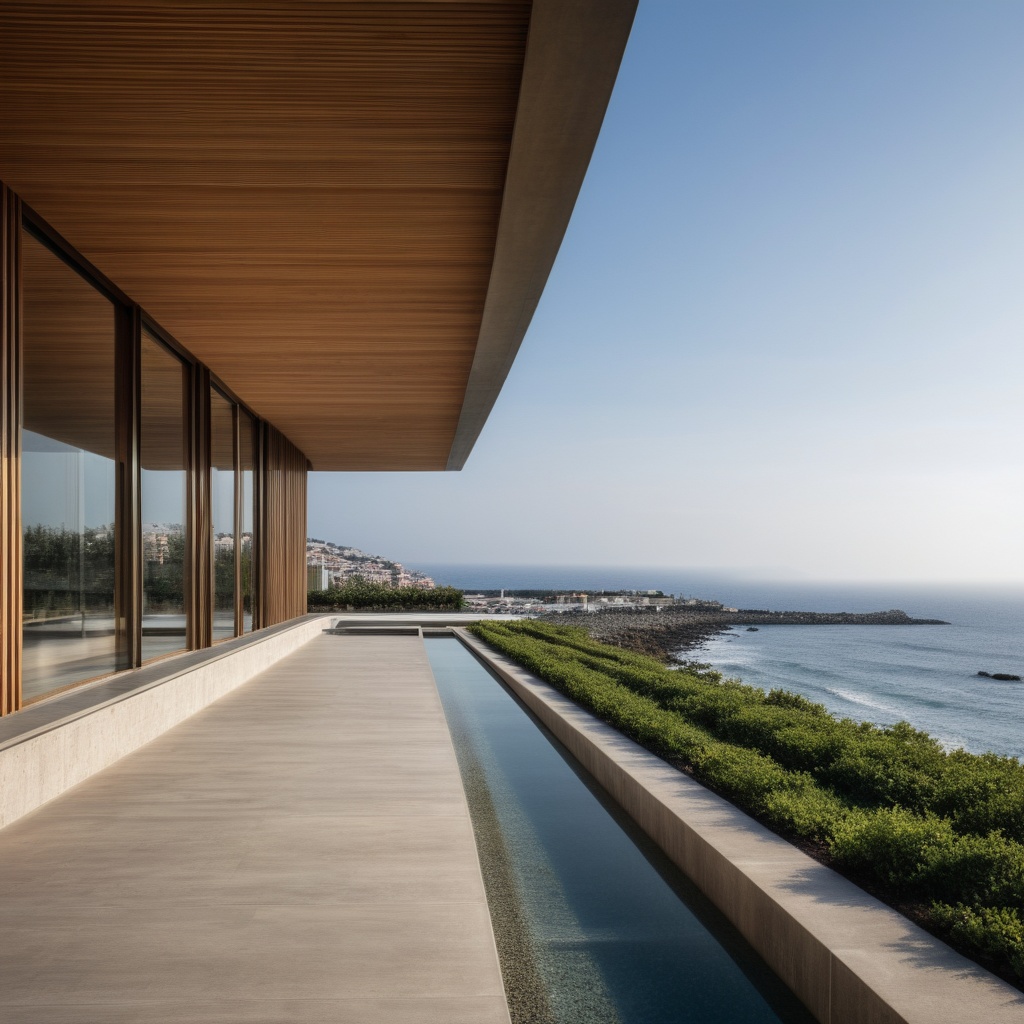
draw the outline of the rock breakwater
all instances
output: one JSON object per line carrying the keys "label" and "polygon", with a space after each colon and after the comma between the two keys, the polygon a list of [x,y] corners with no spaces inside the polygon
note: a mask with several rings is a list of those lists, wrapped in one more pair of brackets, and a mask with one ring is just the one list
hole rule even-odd
{"label": "rock breakwater", "polygon": [[869,613],[778,611],[744,609],[737,611],[715,611],[680,608],[665,608],[659,611],[641,609],[611,610],[592,613],[551,613],[539,617],[544,620],[563,625],[583,626],[598,640],[665,660],[700,647],[710,637],[727,631],[734,626],[791,625],[878,625],[882,626],[949,625],[944,620],[912,618],[899,608]]}

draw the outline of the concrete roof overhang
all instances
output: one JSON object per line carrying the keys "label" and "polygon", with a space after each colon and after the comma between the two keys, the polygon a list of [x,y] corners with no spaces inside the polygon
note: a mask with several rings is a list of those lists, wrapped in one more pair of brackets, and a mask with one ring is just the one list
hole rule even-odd
{"label": "concrete roof overhang", "polygon": [[420,0],[323,3],[316,0],[75,0],[36,0],[0,5],[0,177],[160,326],[212,369],[243,401],[285,433],[320,470],[436,470],[461,469],[499,393],[544,287],[589,162],[631,25],[636,0]]}

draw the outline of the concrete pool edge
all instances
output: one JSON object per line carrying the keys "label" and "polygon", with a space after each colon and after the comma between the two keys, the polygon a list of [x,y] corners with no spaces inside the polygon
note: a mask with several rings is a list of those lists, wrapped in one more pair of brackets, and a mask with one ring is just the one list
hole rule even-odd
{"label": "concrete pool edge", "polygon": [[641,828],[737,928],[759,954],[823,1024],[927,1024],[944,1021],[1008,1024],[1024,1019],[1024,995],[964,957],[864,891],[783,840],[721,798],[657,758],[461,628],[454,635],[486,664],[575,756]]}

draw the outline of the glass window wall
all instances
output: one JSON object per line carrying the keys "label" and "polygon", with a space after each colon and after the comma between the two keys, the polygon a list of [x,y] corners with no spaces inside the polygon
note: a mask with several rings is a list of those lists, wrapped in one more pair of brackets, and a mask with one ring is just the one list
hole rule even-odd
{"label": "glass window wall", "polygon": [[213,641],[235,636],[236,562],[236,526],[235,405],[213,388],[211,392],[211,503],[213,538]]}
{"label": "glass window wall", "polygon": [[185,391],[188,370],[181,360],[144,331],[141,350],[141,421],[140,425],[142,562],[143,566],[142,611],[142,657],[143,661],[186,648],[186,597],[187,445]]}
{"label": "glass window wall", "polygon": [[241,501],[240,548],[240,575],[242,610],[242,628],[245,633],[252,631],[253,582],[254,496],[254,433],[255,425],[252,417],[239,407],[238,414]]}
{"label": "glass window wall", "polygon": [[23,366],[22,499],[24,596],[23,645],[23,700],[27,702],[68,685],[128,667],[125,639],[118,631],[119,618],[115,604],[116,555],[115,312],[113,304],[27,231],[23,248]]}

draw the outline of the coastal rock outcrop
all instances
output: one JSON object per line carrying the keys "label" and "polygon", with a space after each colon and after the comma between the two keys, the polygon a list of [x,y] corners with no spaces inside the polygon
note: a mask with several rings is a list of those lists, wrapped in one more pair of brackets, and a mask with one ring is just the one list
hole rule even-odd
{"label": "coastal rock outcrop", "polygon": [[543,620],[586,628],[595,639],[641,653],[664,659],[701,646],[710,637],[727,631],[734,626],[757,627],[767,625],[949,625],[944,620],[912,618],[899,609],[867,613],[832,613],[756,610],[722,611],[668,607],[659,611],[643,609],[606,610],[598,612],[549,613],[539,617]]}

